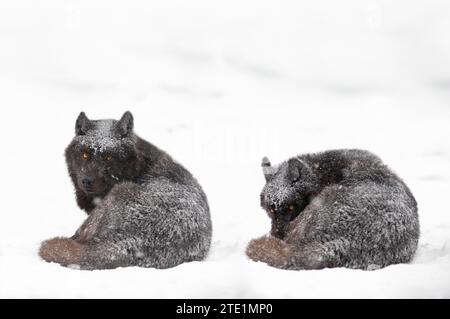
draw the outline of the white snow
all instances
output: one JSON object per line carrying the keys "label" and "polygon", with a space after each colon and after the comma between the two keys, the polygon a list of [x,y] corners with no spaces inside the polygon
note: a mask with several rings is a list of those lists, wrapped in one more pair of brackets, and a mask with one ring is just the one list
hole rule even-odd
{"label": "white snow", "polygon": [[[203,0],[128,1],[59,0],[47,1],[18,0],[0,2],[0,132],[1,139],[0,228],[0,297],[53,297],[225,298],[396,297],[450,297],[450,203],[447,197],[450,190],[450,74],[450,4],[446,1],[262,1],[229,0],[220,2]],[[76,117],[83,110],[89,118],[120,118],[126,109],[133,111],[136,133],[168,152],[187,167],[201,182],[209,198],[214,226],[212,253],[205,262],[188,263],[169,270],[130,268],[102,271],[81,271],[43,262],[36,254],[40,241],[55,236],[72,235],[86,216],[77,207],[62,153],[73,136]],[[408,183],[418,201],[422,234],[417,255],[413,262],[372,271],[329,269],[317,271],[284,271],[249,261],[244,254],[246,243],[269,230],[269,220],[259,206],[259,193],[265,181],[260,166],[262,156],[268,156],[273,165],[298,153],[349,147],[369,149],[381,157]]]}

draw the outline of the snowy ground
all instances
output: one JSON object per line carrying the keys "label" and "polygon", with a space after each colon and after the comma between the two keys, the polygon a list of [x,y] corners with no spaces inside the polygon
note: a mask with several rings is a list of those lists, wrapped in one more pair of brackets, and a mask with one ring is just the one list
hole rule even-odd
{"label": "snowy ground", "polygon": [[[1,143],[0,297],[74,297],[203,298],[224,297],[251,298],[370,297],[450,297],[450,205],[447,199],[450,189],[450,39],[450,5],[443,1],[275,1],[131,1],[121,5],[111,1],[29,1],[2,2],[0,6],[0,129]],[[214,227],[214,239],[211,254],[205,262],[185,264],[170,270],[130,268],[92,272],[72,270],[41,261],[36,253],[41,241],[54,235],[71,235],[85,217],[76,205],[63,157],[63,150],[72,137],[75,118],[82,109],[91,118],[119,118],[126,109],[133,111],[137,133],[165,150],[191,170],[203,185],[209,199]],[[343,269],[328,269],[317,271],[283,271],[249,261],[243,253],[248,240],[269,231],[269,221],[259,206],[259,193],[264,183],[259,164],[264,154],[277,163],[295,154],[344,147],[366,148],[378,154],[409,184],[419,204],[422,235],[414,263],[394,266],[371,272]]]}

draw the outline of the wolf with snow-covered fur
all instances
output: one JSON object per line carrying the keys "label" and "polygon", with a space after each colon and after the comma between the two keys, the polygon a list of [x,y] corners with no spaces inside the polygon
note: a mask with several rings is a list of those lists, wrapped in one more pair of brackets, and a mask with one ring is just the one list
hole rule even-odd
{"label": "wolf with snow-covered fur", "polygon": [[367,151],[355,150],[335,150],[297,156],[275,167],[271,165],[268,159],[264,157],[262,165],[266,181],[260,197],[262,207],[268,214],[272,222],[270,235],[253,240],[248,245],[246,253],[252,260],[264,262],[271,266],[284,269],[319,269],[331,267],[344,267],[362,269],[375,269],[398,263],[410,262],[415,253],[420,233],[416,201],[406,184],[384,164],[378,157]]}
{"label": "wolf with snow-covered fur", "polygon": [[137,136],[133,130],[133,118],[130,112],[126,112],[120,120],[89,120],[82,111],[76,122],[76,135],[67,148],[65,153],[69,174],[74,185],[78,205],[87,212],[88,218],[71,238],[53,238],[42,243],[39,253],[44,260],[67,266],[73,265],[82,269],[109,269],[118,267],[135,266],[161,268],[170,268],[185,262],[203,260],[206,256],[210,247],[212,227],[207,199],[200,185],[188,171],[160,149]]}

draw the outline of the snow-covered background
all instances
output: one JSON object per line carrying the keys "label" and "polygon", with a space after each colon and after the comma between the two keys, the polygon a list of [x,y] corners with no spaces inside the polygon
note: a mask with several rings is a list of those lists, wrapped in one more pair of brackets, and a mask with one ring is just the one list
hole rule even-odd
{"label": "snow-covered background", "polygon": [[[329,0],[307,1],[182,0],[144,1],[19,0],[0,2],[0,218],[0,297],[95,297],[190,298],[235,297],[239,298],[368,297],[450,297],[450,49],[450,5],[448,1]],[[167,270],[132,268],[89,272],[68,269],[41,261],[37,255],[40,242],[52,236],[72,234],[86,216],[77,207],[62,153],[73,135],[75,118],[82,109],[91,118],[119,118],[127,108],[134,113],[136,133],[165,150],[191,170],[203,186],[209,198],[214,226],[214,239],[210,257],[204,262],[186,264]],[[422,233],[419,250],[413,263],[393,266],[371,272],[343,269],[328,269],[317,271],[283,271],[249,261],[243,253],[248,240],[269,231],[269,221],[259,206],[259,194],[264,182],[259,162],[265,154],[276,163],[296,154],[345,147],[366,148],[378,154],[409,184],[419,204]]]}

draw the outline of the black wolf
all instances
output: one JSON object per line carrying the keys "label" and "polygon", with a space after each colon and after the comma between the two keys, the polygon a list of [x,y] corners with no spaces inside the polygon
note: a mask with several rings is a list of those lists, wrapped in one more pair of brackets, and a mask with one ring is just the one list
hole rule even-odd
{"label": "black wolf", "polygon": [[376,156],[367,151],[356,150],[335,150],[314,154],[307,154],[294,157],[276,167],[272,167],[268,159],[264,158],[262,164],[266,182],[261,194],[261,206],[268,214],[272,221],[270,235],[251,241],[247,248],[247,256],[256,261],[261,261],[278,268],[287,269],[319,269],[329,267],[343,267],[363,269],[376,269],[392,264],[410,262],[415,253],[420,233],[416,201],[406,184],[395,174]]}
{"label": "black wolf", "polygon": [[188,171],[160,149],[140,138],[133,132],[133,115],[127,111],[120,120],[89,120],[82,111],[76,122],[76,135],[67,148],[65,153],[69,174],[74,185],[78,205],[88,213],[88,217],[72,238],[55,238],[42,243],[39,253],[44,260],[67,266],[73,265],[82,269],[104,269],[129,266],[168,268],[185,262],[202,260],[206,257],[210,247],[212,228],[207,198],[198,182]]}

